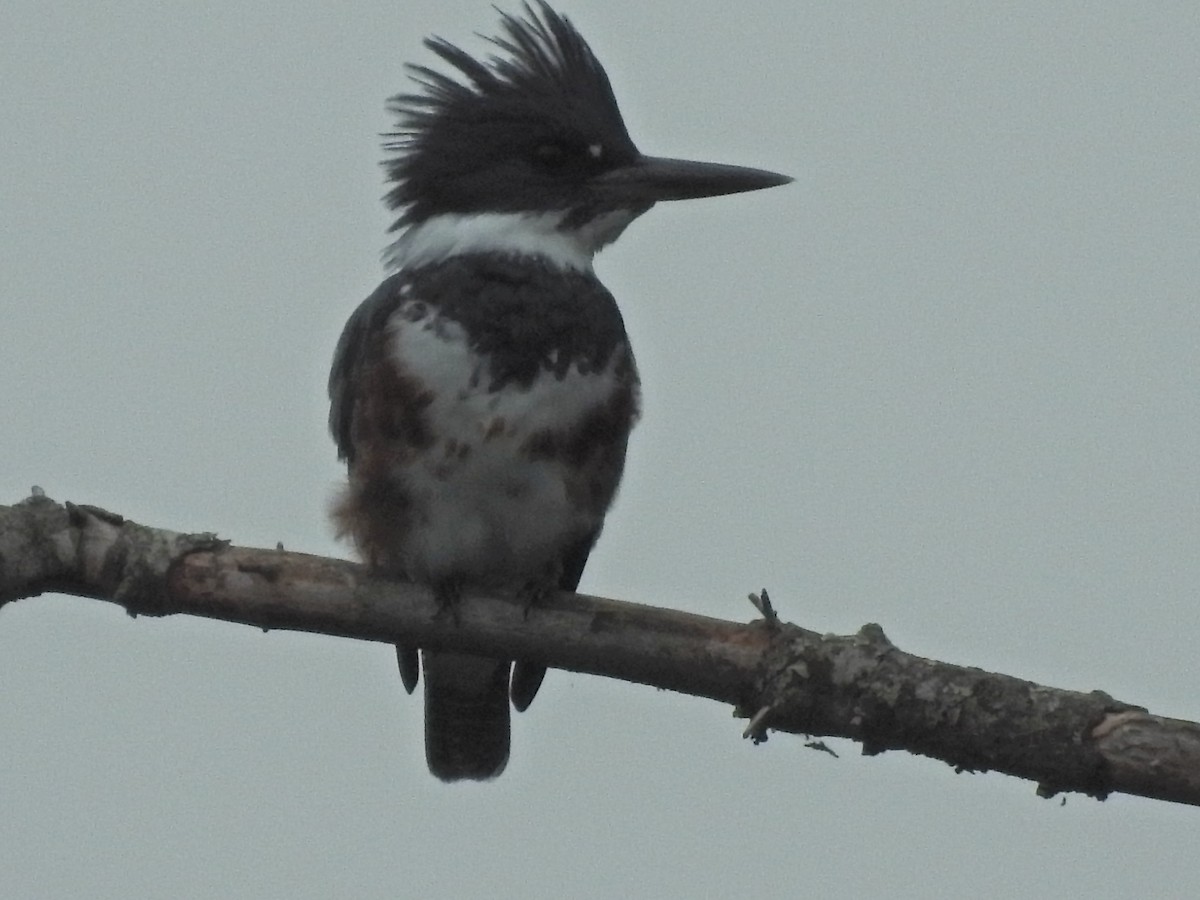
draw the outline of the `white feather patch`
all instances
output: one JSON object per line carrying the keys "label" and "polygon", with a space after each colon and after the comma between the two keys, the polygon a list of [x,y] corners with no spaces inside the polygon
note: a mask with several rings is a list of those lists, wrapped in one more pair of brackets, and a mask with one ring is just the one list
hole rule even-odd
{"label": "white feather patch", "polygon": [[434,397],[424,413],[436,443],[399,472],[409,489],[418,522],[402,551],[410,578],[432,581],[451,576],[471,580],[510,576],[537,577],[567,546],[599,526],[599,520],[568,496],[569,470],[555,458],[531,458],[523,448],[528,438],[542,431],[569,429],[618,389],[616,353],[605,370],[584,374],[574,365],[559,378],[544,371],[526,388],[513,383],[491,392],[487,358],[473,353],[460,324],[428,316],[412,319],[414,300],[401,305],[389,321],[391,354],[404,371],[418,380]]}
{"label": "white feather patch", "polygon": [[631,210],[615,210],[595,217],[580,227],[565,229],[561,227],[566,212],[536,213],[529,212],[503,213],[442,214],[410,227],[388,249],[385,255],[387,264],[394,269],[436,262],[459,254],[488,252],[537,257],[562,270],[591,271],[593,257],[602,247],[615,240],[638,213]]}

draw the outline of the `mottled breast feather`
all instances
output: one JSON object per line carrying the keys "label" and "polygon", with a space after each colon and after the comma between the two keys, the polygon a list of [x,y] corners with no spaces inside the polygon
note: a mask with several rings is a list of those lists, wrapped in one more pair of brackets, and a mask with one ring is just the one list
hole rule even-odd
{"label": "mottled breast feather", "polygon": [[354,313],[340,339],[330,382],[332,432],[351,470],[350,487],[334,512],[341,533],[350,535],[368,563],[421,580],[455,577],[473,580],[487,570],[518,572],[559,560],[576,569],[569,560],[593,544],[620,480],[628,436],[638,411],[638,377],[619,311],[609,292],[590,274],[555,269],[530,259],[481,254],[456,257],[393,275]]}
{"label": "mottled breast feather", "polygon": [[382,348],[373,344],[381,339],[391,315],[405,300],[418,299],[436,307],[443,316],[462,324],[470,336],[474,351],[491,357],[490,377],[497,388],[513,380],[527,386],[540,370],[561,376],[573,362],[586,372],[602,369],[619,346],[628,346],[623,320],[613,297],[591,273],[562,271],[530,259],[481,254],[455,257],[414,270],[402,270],[389,278],[351,314],[338,343],[328,386],[331,405],[329,424],[341,458],[353,462],[352,420],[364,366],[372,365]]}

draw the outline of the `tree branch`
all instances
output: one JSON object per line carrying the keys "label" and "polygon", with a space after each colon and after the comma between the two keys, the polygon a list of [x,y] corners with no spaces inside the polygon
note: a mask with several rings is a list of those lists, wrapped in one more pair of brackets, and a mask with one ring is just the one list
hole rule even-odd
{"label": "tree branch", "polygon": [[1156,716],[1097,692],[1085,694],[1046,687],[1012,677],[925,659],[898,650],[874,624],[850,636],[823,635],[779,621],[765,593],[751,598],[765,618],[745,624],[591,596],[564,594],[546,600],[530,611],[508,599],[468,593],[457,617],[441,616],[430,592],[416,585],[375,577],[350,562],[285,551],[234,547],[210,534],[183,534],[145,527],[94,507],[55,503],[35,488],[34,495],[14,507],[0,507],[0,604],[52,591],[117,602],[132,615],[192,614],[269,629],[287,629],[437,648],[454,648],[650,685],[728,703],[750,721],[746,736],[765,741],[768,730],[854,739],[871,755],[895,748],[943,760],[960,771],[996,771],[1036,781],[1043,797],[1074,790],[1100,798],[1117,791],[1200,806],[1200,724]]}

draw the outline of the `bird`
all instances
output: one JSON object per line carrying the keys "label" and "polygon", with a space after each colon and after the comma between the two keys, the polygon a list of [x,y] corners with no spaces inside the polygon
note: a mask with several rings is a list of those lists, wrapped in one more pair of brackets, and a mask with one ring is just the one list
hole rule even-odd
{"label": "bird", "polygon": [[[502,16],[488,56],[475,57],[436,35],[423,41],[442,66],[406,64],[413,87],[387,101],[397,127],[384,136],[387,205],[395,214],[385,280],[350,316],[337,344],[329,381],[330,429],[349,474],[330,511],[339,538],[348,538],[370,571],[429,587],[441,611],[458,617],[465,589],[507,593],[535,612],[538,600],[556,591],[575,591],[618,488],[640,402],[639,375],[620,309],[593,270],[593,256],[656,203],[758,190],[787,183],[792,178],[760,169],[646,156],[637,149],[626,128],[606,71],[574,24],[542,0]],[[520,712],[532,702],[546,672],[541,664],[398,644],[399,674],[409,694],[424,677],[426,762],[441,781],[488,780],[503,772],[510,754],[510,702]]]}

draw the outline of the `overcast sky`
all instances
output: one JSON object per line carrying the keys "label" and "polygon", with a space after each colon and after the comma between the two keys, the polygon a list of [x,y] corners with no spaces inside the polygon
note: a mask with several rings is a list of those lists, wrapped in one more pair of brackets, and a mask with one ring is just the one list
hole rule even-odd
{"label": "overcast sky", "polygon": [[[621,302],[643,373],[645,404],[621,494],[581,585],[588,592],[738,619],[754,616],[744,595],[766,585],[784,617],[820,631],[847,632],[877,621],[902,649],[1071,689],[1099,689],[1162,714],[1198,719],[1200,488],[1200,18],[1193,4],[859,3],[573,0],[561,3],[607,65],[633,137],[646,152],[774,168],[798,176],[786,189],[658,207],[597,259],[597,272]],[[18,898],[762,897],[1193,897],[1200,879],[1200,811],[1136,798],[1039,800],[1031,784],[894,753],[863,759],[856,744],[832,741],[838,760],[785,735],[754,748],[724,706],[603,679],[552,672],[532,709],[516,719],[511,763],[496,783],[443,786],[423,765],[420,700],[403,695],[389,646],[180,618],[131,620],[115,605],[45,596],[0,611],[0,896]],[[391,126],[383,107],[430,32],[477,49],[498,18],[485,0],[260,3],[6,0],[0,16],[0,485],[0,504],[20,501],[36,483],[55,499],[98,504],[154,527],[216,531],[235,542],[338,555],[325,507],[342,474],[325,428],[327,367],[344,318],[379,282],[386,224],[378,134]]]}

